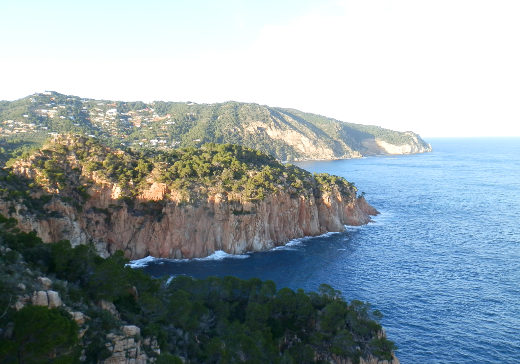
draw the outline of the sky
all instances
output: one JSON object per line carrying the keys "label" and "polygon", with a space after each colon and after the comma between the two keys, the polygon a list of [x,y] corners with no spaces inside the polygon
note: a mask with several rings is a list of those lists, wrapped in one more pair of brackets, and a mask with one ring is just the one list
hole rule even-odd
{"label": "sky", "polygon": [[412,130],[424,137],[451,136],[520,136],[520,0],[494,0],[367,0],[363,1],[337,0],[173,0],[121,1],[1,0],[0,5],[0,99],[12,100],[47,90],[89,98],[131,101],[189,101],[201,103],[225,102],[230,100],[293,108],[335,118],[343,121],[371,124],[402,131]]}

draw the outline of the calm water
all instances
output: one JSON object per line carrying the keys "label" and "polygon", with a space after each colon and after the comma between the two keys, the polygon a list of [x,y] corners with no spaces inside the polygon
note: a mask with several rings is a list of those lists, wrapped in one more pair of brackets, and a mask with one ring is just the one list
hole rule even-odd
{"label": "calm water", "polygon": [[326,172],[343,176],[355,183],[373,205],[383,213],[373,223],[361,228],[350,228],[344,233],[308,239],[284,249],[221,260],[183,262],[157,261],[144,268],[153,275],[187,274],[197,277],[235,275],[243,278],[258,277],[275,281],[278,286],[315,290],[320,283],[327,283],[342,291],[347,300],[358,299],[369,302],[384,314],[383,324],[390,339],[396,342],[399,348],[397,353],[402,363],[520,363],[520,139],[432,139],[433,153],[420,155],[325,162],[301,163],[302,167],[314,172]]}

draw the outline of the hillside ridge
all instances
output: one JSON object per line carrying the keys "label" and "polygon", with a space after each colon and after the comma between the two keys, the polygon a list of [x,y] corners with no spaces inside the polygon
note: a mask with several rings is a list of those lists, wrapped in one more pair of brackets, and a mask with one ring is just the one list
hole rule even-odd
{"label": "hillside ridge", "polygon": [[421,153],[431,151],[431,146],[413,132],[399,132],[374,126],[349,123],[299,110],[232,101],[212,104],[199,104],[191,102],[173,102],[155,101],[151,103],[88,99],[54,92],[43,92],[14,101],[0,101],[0,142],[33,141],[40,146],[45,138],[56,133],[75,133],[97,137],[114,146],[120,145],[159,149],[168,149],[191,146],[196,147],[208,142],[239,144],[271,155],[282,161],[321,160],[342,159],[376,155]]}

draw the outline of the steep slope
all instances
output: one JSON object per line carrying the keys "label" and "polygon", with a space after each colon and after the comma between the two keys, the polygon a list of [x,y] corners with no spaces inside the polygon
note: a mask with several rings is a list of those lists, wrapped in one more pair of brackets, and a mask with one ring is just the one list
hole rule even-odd
{"label": "steep slope", "polygon": [[281,164],[272,157],[253,150],[233,145],[206,144],[199,148],[178,149],[170,151],[121,150],[108,148],[94,139],[74,136],[57,136],[55,140],[31,155],[19,160],[2,172],[1,185],[0,213],[15,218],[23,231],[35,231],[46,242],[68,239],[75,245],[93,242],[103,256],[121,249],[128,258],[137,259],[145,256],[187,258],[207,256],[219,249],[234,254],[268,249],[298,237],[321,234],[328,231],[342,231],[345,224],[360,225],[370,221],[369,215],[378,213],[361,197],[357,197],[354,185],[341,178],[323,174],[313,175],[295,166]]}
{"label": "steep slope", "polygon": [[292,109],[275,108],[263,105],[233,102],[214,104],[201,104],[173,102],[155,102],[147,104],[140,102],[124,102],[86,99],[52,92],[45,92],[12,102],[0,102],[0,137],[8,141],[41,141],[51,133],[71,132],[101,137],[114,146],[121,144],[165,149],[177,147],[199,146],[207,142],[240,144],[261,151],[282,160],[342,159],[369,155],[421,153],[431,151],[431,147],[413,132],[398,132],[378,127],[343,122],[333,119]]}

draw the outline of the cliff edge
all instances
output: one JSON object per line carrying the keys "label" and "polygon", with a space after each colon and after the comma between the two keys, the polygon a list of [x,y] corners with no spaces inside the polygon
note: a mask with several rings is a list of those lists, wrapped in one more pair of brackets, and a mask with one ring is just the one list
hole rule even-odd
{"label": "cliff edge", "polygon": [[[233,254],[270,249],[296,238],[344,230],[344,225],[365,225],[377,211],[367,203],[363,197],[357,195],[355,186],[345,179],[325,174],[313,175],[295,166],[281,164],[272,157],[240,146],[208,144],[198,149],[192,148],[170,152],[157,152],[149,153],[109,148],[90,138],[67,136],[60,136],[30,156],[16,162],[4,172],[0,214],[17,219],[20,230],[37,232],[45,243],[67,239],[75,246],[92,242],[101,255],[107,256],[121,249],[128,259],[138,259],[147,256],[170,258],[191,258],[208,256],[218,250]],[[10,194],[14,184],[25,193]]]}

